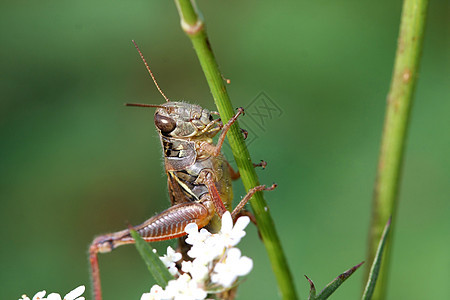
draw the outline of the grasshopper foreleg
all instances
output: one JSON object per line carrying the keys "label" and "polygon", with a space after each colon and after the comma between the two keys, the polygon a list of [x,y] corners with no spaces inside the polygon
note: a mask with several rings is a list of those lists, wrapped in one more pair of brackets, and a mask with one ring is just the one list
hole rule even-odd
{"label": "grasshopper foreleg", "polygon": [[223,145],[226,135],[228,131],[232,125],[237,119],[240,115],[244,113],[244,110],[241,106],[239,109],[238,107],[238,112],[222,127],[222,131],[218,139],[218,141],[216,145],[214,145],[209,142],[205,142],[200,144],[200,146],[201,150],[206,152],[213,156],[219,156],[221,153],[221,149]]}
{"label": "grasshopper foreleg", "polygon": [[[214,214],[214,207],[209,198],[210,197],[206,197],[198,202],[184,203],[173,206],[159,214],[151,218],[140,225],[133,227],[142,237],[145,241],[150,242],[172,239],[185,235],[184,229],[188,223],[196,223],[199,228],[206,226],[209,222]],[[131,237],[130,230],[126,229],[118,232],[104,235],[95,238],[90,247],[89,252],[90,256],[91,272],[93,284],[94,300],[102,300],[101,290],[100,275],[97,254],[110,252],[114,249],[122,245],[134,243],[134,239]]]}
{"label": "grasshopper foreleg", "polygon": [[216,147],[215,151],[213,154],[214,156],[218,156],[219,155],[223,144],[227,133],[228,131],[231,127],[234,122],[236,122],[236,121],[239,116],[239,115],[244,114],[244,109],[241,107],[239,107],[237,113],[223,126],[222,131],[220,135],[217,143],[215,147]]}

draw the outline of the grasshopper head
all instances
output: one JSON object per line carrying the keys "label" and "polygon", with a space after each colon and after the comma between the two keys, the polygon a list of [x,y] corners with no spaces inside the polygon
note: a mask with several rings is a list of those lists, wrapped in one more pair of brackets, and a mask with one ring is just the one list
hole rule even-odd
{"label": "grasshopper head", "polygon": [[156,128],[159,130],[162,135],[177,138],[208,137],[214,136],[220,129],[217,120],[214,120],[210,111],[197,105],[181,102],[168,102],[159,106],[155,113],[154,119]]}

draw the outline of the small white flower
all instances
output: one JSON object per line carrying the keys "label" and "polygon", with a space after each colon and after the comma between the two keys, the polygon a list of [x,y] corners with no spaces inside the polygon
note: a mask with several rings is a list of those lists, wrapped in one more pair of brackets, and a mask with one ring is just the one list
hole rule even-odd
{"label": "small white flower", "polygon": [[217,234],[213,234],[202,243],[192,245],[191,249],[186,253],[191,257],[201,261],[205,265],[213,261],[220,256],[223,255],[225,249],[225,245],[222,237]]}
{"label": "small white flower", "polygon": [[162,257],[159,258],[168,269],[170,274],[174,276],[179,273],[175,263],[176,262],[182,259],[182,254],[175,251],[172,247],[168,246],[167,249],[167,254],[166,254]]}
{"label": "small white flower", "polygon": [[192,245],[202,243],[210,236],[211,236],[211,233],[207,230],[203,228],[199,231],[198,228],[197,224],[193,223],[189,223],[185,228],[185,231],[188,235],[185,241],[188,244]]}
{"label": "small white flower", "polygon": [[[33,300],[38,300],[45,299],[44,297],[46,293],[46,292],[44,289],[43,291],[37,292],[32,299]],[[25,295],[22,295],[20,299],[17,300],[30,300],[30,299],[27,295],[23,294]]]}
{"label": "small white flower", "polygon": [[166,288],[167,295],[169,299],[180,300],[206,299],[207,293],[202,287],[200,287],[196,281],[193,281],[189,275],[185,273],[185,274],[181,275],[178,279],[169,281],[169,282]]}
{"label": "small white flower", "polygon": [[191,275],[192,280],[196,281],[197,282],[203,282],[208,276],[209,270],[207,266],[203,264],[203,262],[197,259],[193,260],[195,261],[183,261],[182,264],[182,271]]}
{"label": "small white flower", "polygon": [[[85,298],[83,297],[78,297],[83,294],[85,290],[85,286],[81,285],[73,290],[64,296],[63,300],[85,300]],[[47,298],[44,298],[46,291],[44,290],[39,292],[34,296],[32,300],[61,300],[61,296],[57,293],[52,293],[47,296]],[[21,300],[29,300],[29,298],[25,295],[23,295]]]}
{"label": "small white flower", "polygon": [[167,286],[165,290],[168,294],[168,296],[173,297],[174,297],[187,288],[188,283],[191,279],[190,275],[185,273],[180,276],[176,279],[172,280],[169,281]]}
{"label": "small white flower", "polygon": [[85,289],[85,287],[86,286],[82,285],[69,292],[64,298],[64,300],[85,300],[85,298],[83,297],[78,297],[80,296],[84,293]]}
{"label": "small white flower", "polygon": [[195,223],[191,223],[186,226],[185,230],[188,234],[186,241],[187,243],[192,245],[191,249],[187,253],[190,257],[202,260],[204,265],[205,265],[212,261],[220,255],[222,255],[225,247],[221,237],[217,234],[213,234],[209,233],[206,229],[202,229],[198,232],[198,227]]}
{"label": "small white flower", "polygon": [[172,247],[168,246],[167,249],[167,254],[166,254],[162,257],[160,257],[161,261],[167,266],[178,261],[182,258],[182,254],[178,252],[175,251]]}
{"label": "small white flower", "polygon": [[249,217],[245,216],[239,217],[234,226],[233,225],[233,221],[230,213],[228,211],[223,214],[222,219],[222,224],[221,229],[219,233],[222,237],[226,246],[228,247],[237,245],[240,241],[247,233],[243,230],[246,228],[250,221]]}
{"label": "small white flower", "polygon": [[184,273],[180,275],[174,264],[182,258],[181,253],[177,253],[170,247],[167,248],[167,254],[160,258],[173,274],[179,275],[177,279],[170,280],[165,289],[157,285],[153,286],[151,291],[142,295],[141,300],[183,300],[204,299],[207,297],[208,287],[212,287],[211,293],[217,292],[217,287],[223,287],[225,290],[233,286],[239,276],[247,275],[253,267],[253,263],[251,259],[247,257],[241,257],[241,253],[239,249],[233,248],[241,239],[246,234],[244,230],[251,220],[247,217],[240,217],[233,226],[233,221],[230,213],[226,212],[222,217],[222,224],[220,232],[216,234],[211,234],[205,229],[198,230],[198,226],[194,223],[189,224],[184,228],[187,234],[186,243],[192,245],[190,250],[186,253],[194,260],[181,262],[181,269]]}
{"label": "small white flower", "polygon": [[32,299],[32,300],[36,300],[43,299],[46,293],[46,291],[44,290],[42,291],[41,291],[35,294],[35,295]]}
{"label": "small white flower", "polygon": [[150,293],[145,293],[141,296],[141,300],[156,300],[167,299],[167,297],[165,291],[160,286],[155,284],[152,288],[151,287]]}
{"label": "small white flower", "polygon": [[227,251],[227,254],[224,262],[219,262],[215,265],[213,273],[211,276],[211,281],[215,283],[219,284],[224,287],[231,287],[236,280],[238,276],[243,276],[248,274],[253,267],[253,263],[251,259],[247,257],[241,257],[241,253],[239,249],[235,248],[232,248]]}
{"label": "small white flower", "polygon": [[48,295],[46,299],[49,300],[61,300],[61,296],[57,293],[52,293]]}
{"label": "small white flower", "polygon": [[177,275],[179,273],[177,268],[175,264],[174,264],[168,267],[168,269],[169,273],[173,276]]}

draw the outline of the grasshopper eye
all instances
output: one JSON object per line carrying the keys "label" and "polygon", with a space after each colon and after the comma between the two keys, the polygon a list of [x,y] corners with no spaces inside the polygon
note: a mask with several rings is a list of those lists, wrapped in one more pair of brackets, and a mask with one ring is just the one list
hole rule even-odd
{"label": "grasshopper eye", "polygon": [[167,134],[171,132],[175,129],[176,125],[176,122],[171,118],[156,114],[154,119],[156,127],[164,134]]}

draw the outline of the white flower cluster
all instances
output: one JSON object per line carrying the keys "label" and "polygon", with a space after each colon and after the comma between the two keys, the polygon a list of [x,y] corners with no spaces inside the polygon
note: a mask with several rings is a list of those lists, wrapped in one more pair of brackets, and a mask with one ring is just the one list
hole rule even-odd
{"label": "white flower cluster", "polygon": [[[83,297],[79,297],[84,293],[85,289],[85,285],[81,285],[70,292],[64,296],[63,300],[85,300],[85,298]],[[61,300],[61,296],[60,295],[56,293],[52,293],[45,297],[46,291],[44,290],[35,294],[32,300]],[[25,295],[21,295],[23,296],[17,300],[30,300],[30,298]]]}
{"label": "white flower cluster", "polygon": [[249,223],[249,218],[245,216],[239,218],[233,226],[233,221],[230,213],[226,212],[222,217],[222,224],[220,232],[216,234],[212,234],[205,229],[198,230],[198,226],[193,223],[186,226],[185,231],[188,235],[186,239],[186,243],[192,245],[191,249],[187,253],[194,261],[183,261],[181,264],[181,269],[184,273],[181,275],[174,264],[181,259],[181,254],[176,252],[170,247],[168,247],[167,254],[160,258],[168,268],[170,273],[177,278],[169,281],[165,289],[155,284],[149,292],[142,295],[141,300],[150,300],[171,299],[178,300],[205,299],[208,293],[224,291],[232,287],[235,283],[238,277],[246,275],[250,272],[253,266],[252,260],[248,257],[242,256],[240,250],[234,247],[238,244],[242,237],[246,234],[244,230]]}

